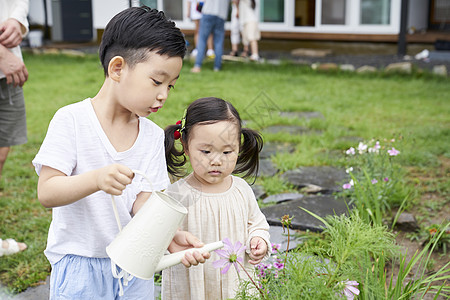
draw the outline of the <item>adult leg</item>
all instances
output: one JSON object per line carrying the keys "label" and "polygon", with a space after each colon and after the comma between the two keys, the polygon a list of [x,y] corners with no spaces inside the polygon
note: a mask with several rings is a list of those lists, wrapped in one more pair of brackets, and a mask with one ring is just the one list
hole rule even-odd
{"label": "adult leg", "polygon": [[0,180],[2,176],[2,170],[8,155],[10,148],[11,147],[0,147]]}
{"label": "adult leg", "polygon": [[258,49],[258,41],[256,40],[254,40],[250,42],[251,54],[252,52],[250,59],[254,61],[258,61],[260,59]]}
{"label": "adult leg", "polygon": [[190,71],[195,72],[199,72],[201,69],[202,63],[205,56],[207,39],[211,32],[213,23],[212,22],[212,17],[214,16],[208,15],[203,15],[201,20],[200,21],[199,33],[198,46],[197,48],[198,52],[195,63],[194,68]]}
{"label": "adult leg", "polygon": [[221,69],[222,63],[223,46],[225,33],[225,20],[224,20],[219,17],[214,17],[216,18],[214,24],[214,46],[216,55],[215,60],[214,66],[214,70],[217,71]]}
{"label": "adult leg", "polygon": [[199,28],[200,24],[200,20],[194,20],[195,25],[194,40],[195,47],[196,49],[198,44]]}
{"label": "adult leg", "polygon": [[8,155],[11,146],[23,144],[27,142],[26,114],[25,109],[25,104],[22,87],[13,87],[13,84],[8,85],[5,78],[0,79],[0,178],[2,175],[2,170]]}

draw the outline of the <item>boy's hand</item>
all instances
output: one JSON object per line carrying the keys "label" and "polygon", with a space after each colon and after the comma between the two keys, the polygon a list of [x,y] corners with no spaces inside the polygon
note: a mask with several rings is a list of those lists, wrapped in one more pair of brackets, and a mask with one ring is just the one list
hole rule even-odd
{"label": "boy's hand", "polygon": [[7,48],[12,48],[18,46],[21,42],[23,37],[22,35],[21,26],[20,22],[15,19],[11,18],[8,19],[0,24],[0,44],[1,44]]}
{"label": "boy's hand", "polygon": [[134,176],[134,174],[131,169],[123,165],[117,164],[113,164],[100,169],[98,169],[97,177],[97,187],[101,190],[109,194],[114,195],[121,195],[126,186],[131,183]]}
{"label": "boy's hand", "polygon": [[250,251],[249,255],[251,259],[249,262],[250,263],[254,265],[260,263],[262,259],[263,259],[267,252],[267,245],[264,239],[263,239],[259,237],[253,237],[250,242]]}
{"label": "boy's hand", "polygon": [[[175,235],[171,243],[168,248],[169,252],[173,253],[192,248],[194,247],[197,248],[203,247],[204,245],[199,239],[190,233],[186,231],[180,231],[178,230]],[[202,254],[198,251],[194,251],[193,253],[187,252],[182,260],[182,262],[185,267],[189,267],[193,265],[198,265],[199,263],[203,263],[210,258],[210,253],[208,252]]]}

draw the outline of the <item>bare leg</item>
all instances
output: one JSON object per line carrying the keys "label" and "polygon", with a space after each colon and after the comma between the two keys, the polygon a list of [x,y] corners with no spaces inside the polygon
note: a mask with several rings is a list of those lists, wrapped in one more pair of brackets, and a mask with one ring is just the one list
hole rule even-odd
{"label": "bare leg", "polygon": [[197,47],[198,41],[199,24],[199,22],[201,20],[194,20],[195,26],[194,38],[195,48]]}
{"label": "bare leg", "polygon": [[250,45],[252,56],[258,56],[259,58],[258,47],[258,41],[254,40],[256,41],[252,41],[251,40]]}
{"label": "bare leg", "polygon": [[11,147],[0,147],[0,180],[2,175],[2,170],[8,155],[10,148]]}

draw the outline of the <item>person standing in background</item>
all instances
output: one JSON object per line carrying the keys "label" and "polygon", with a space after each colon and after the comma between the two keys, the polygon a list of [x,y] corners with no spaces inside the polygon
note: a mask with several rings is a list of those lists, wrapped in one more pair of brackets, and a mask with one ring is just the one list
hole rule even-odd
{"label": "person standing in background", "polygon": [[238,51],[240,40],[240,26],[238,16],[238,1],[236,0],[232,0],[231,22],[230,27],[230,31],[231,49],[230,56],[238,56]]}
{"label": "person standing in background", "polygon": [[225,33],[225,20],[228,18],[229,0],[206,0],[202,9],[202,17],[200,21],[199,38],[197,47],[198,51],[194,67],[190,71],[194,73],[198,73],[201,72],[201,68],[205,54],[207,40],[210,34],[213,34],[214,47],[216,55],[214,65],[214,71],[220,71],[222,64],[223,45]]}
{"label": "person standing in background", "polygon": [[237,0],[238,4],[238,15],[240,26],[242,29],[242,41],[244,46],[244,50],[241,56],[245,57],[248,55],[248,51],[249,45],[251,53],[250,60],[255,61],[259,61],[260,59],[258,47],[258,42],[261,37],[260,31],[258,25],[258,18],[257,13],[256,4],[255,0]]}
{"label": "person standing in background", "polygon": [[[187,17],[191,19],[195,23],[194,42],[195,47],[192,51],[190,55],[195,58],[197,56],[198,50],[197,51],[198,39],[199,25],[202,15],[201,10],[203,6],[204,2],[196,0],[189,0],[188,3]],[[215,59],[215,53],[213,47],[213,38],[210,34],[207,41],[207,47],[208,49],[206,54],[208,58]]]}
{"label": "person standing in background", "polygon": [[23,60],[20,47],[20,44],[23,38],[28,32],[28,23],[27,18],[29,6],[29,0],[0,0],[0,177],[11,146],[23,144],[27,142],[27,135],[25,105],[23,91],[22,87],[28,78],[28,72]]}

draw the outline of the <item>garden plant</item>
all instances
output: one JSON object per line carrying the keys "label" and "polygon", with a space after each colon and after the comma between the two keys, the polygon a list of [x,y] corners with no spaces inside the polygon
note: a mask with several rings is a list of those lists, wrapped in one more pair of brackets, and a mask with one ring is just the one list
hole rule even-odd
{"label": "garden plant", "polygon": [[[410,75],[377,73],[373,74],[359,74],[344,72],[319,72],[284,61],[281,65],[225,63],[222,71],[214,73],[206,66],[201,74],[190,74],[191,63],[186,61],[175,87],[162,110],[149,117],[162,128],[179,120],[188,104],[199,97],[216,96],[232,101],[250,127],[263,131],[264,141],[295,144],[293,153],[279,153],[271,158],[281,172],[277,175],[257,178],[256,184],[263,186],[267,194],[294,192],[294,188],[279,176],[282,172],[301,166],[330,165],[347,169],[352,181],[342,182],[344,196],[350,201],[348,215],[323,217],[324,231],[320,234],[305,233],[308,241],[295,250],[285,251],[274,246],[275,257],[249,274],[255,284],[246,279],[247,275],[242,272],[242,288],[238,294],[237,299],[300,299],[345,299],[353,296],[359,299],[415,299],[427,295],[449,296],[449,264],[443,253],[448,250],[448,171],[450,164],[450,101],[450,79],[416,71]],[[28,250],[0,259],[0,282],[13,292],[19,292],[43,282],[50,273],[50,266],[43,253],[52,212],[40,204],[36,196],[37,176],[31,163],[44,137],[50,119],[60,107],[95,95],[103,79],[103,73],[95,54],[81,57],[25,53],[24,59],[31,77],[24,87],[27,109],[28,143],[13,148],[4,169],[0,190],[0,232],[2,237],[12,237],[28,244]],[[416,235],[419,252],[406,254],[396,242],[399,233],[395,229],[396,218],[403,210],[416,213],[421,230]],[[263,129],[273,125],[296,125],[310,129],[307,134],[267,133]],[[306,119],[286,119],[279,112],[320,112],[324,118]],[[300,234],[290,229],[289,235]],[[227,272],[237,271],[233,266]],[[436,266],[429,270],[434,260]]]}

